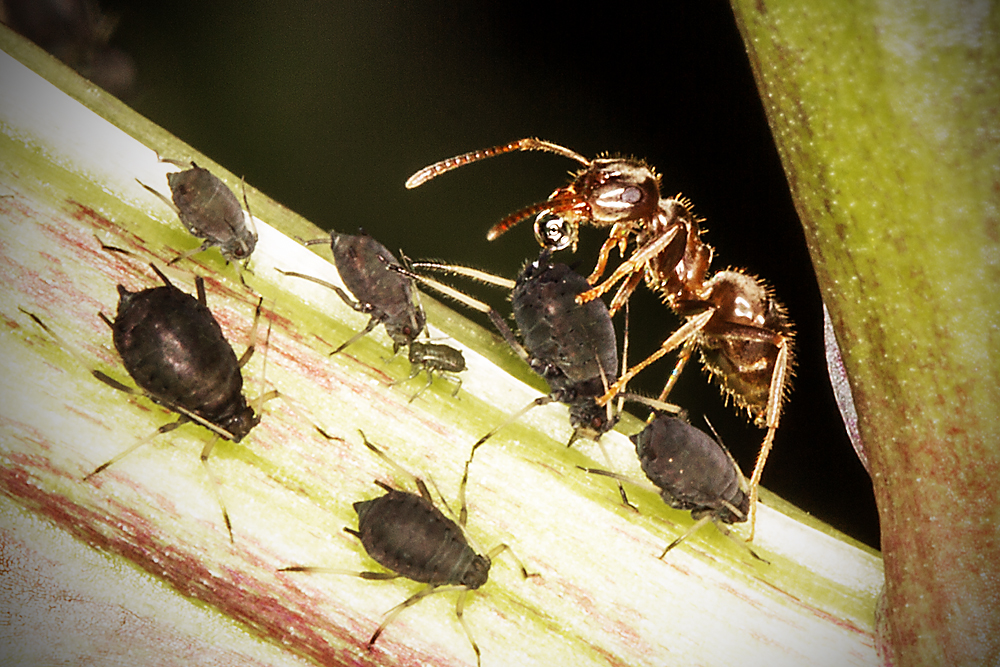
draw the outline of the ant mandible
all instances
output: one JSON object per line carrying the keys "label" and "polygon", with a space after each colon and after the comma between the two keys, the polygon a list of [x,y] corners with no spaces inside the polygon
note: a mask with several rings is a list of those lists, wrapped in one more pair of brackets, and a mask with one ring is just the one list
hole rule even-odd
{"label": "ant mandible", "polygon": [[[576,297],[580,303],[598,298],[622,281],[609,306],[614,315],[642,281],[686,322],[674,332],[651,355],[622,374],[597,403],[604,406],[641,370],[676,348],[682,349],[659,400],[665,400],[694,351],[699,350],[704,368],[739,408],[745,409],[757,426],[767,429],[750,482],[750,536],[753,540],[758,485],[779,424],[783,403],[788,395],[794,362],[794,335],[784,307],[761,280],[732,268],[708,275],[714,249],[701,239],[701,219],[694,214],[692,203],[682,196],[662,197],[657,173],[643,161],[633,158],[603,157],[591,160],[565,147],[535,138],[526,138],[499,146],[470,152],[426,166],[408,179],[405,187],[412,188],[450,170],[491,157],[517,151],[545,151],[565,156],[584,165],[568,185],[555,190],[548,199],[511,214],[488,230],[487,239],[493,240],[524,219],[536,215],[534,230],[540,244],[556,249],[576,248],[579,226],[612,227],[588,281],[594,288]],[[605,281],[596,284],[604,273],[611,252],[616,246],[623,257],[634,236],[635,248]]]}

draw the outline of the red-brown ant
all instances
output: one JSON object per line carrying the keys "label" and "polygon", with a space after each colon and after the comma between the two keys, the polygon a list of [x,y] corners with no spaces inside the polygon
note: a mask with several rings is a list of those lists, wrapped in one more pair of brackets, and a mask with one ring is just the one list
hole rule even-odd
{"label": "red-brown ant", "polygon": [[[654,353],[622,374],[597,403],[606,404],[641,370],[675,348],[681,348],[677,363],[659,399],[664,401],[694,350],[699,349],[704,367],[739,408],[745,409],[757,425],[767,429],[750,483],[752,540],[758,484],[778,425],[794,362],[792,326],[781,303],[761,281],[741,271],[731,269],[708,275],[714,249],[700,239],[702,219],[694,215],[691,202],[679,196],[661,197],[658,174],[639,159],[606,157],[590,160],[563,146],[529,137],[509,144],[463,154],[426,167],[409,178],[405,185],[410,189],[457,167],[505,153],[536,150],[555,153],[575,160],[584,166],[567,186],[556,189],[548,199],[511,214],[488,231],[490,241],[523,219],[535,215],[535,236],[544,247],[576,247],[579,225],[612,226],[588,282],[595,287],[577,297],[581,303],[596,299],[622,280],[609,308],[615,314],[643,279],[651,290],[659,294],[673,311],[686,320]],[[617,246],[622,257],[634,236],[635,250],[605,281],[596,284],[603,274],[611,251]]]}

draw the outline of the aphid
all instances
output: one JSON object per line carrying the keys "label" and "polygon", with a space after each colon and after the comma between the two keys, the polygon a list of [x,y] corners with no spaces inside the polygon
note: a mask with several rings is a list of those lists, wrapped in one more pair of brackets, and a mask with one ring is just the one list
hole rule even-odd
{"label": "aphid", "polygon": [[412,369],[410,376],[398,382],[405,382],[415,377],[422,371],[427,371],[427,384],[410,398],[409,402],[413,401],[431,386],[435,373],[444,374],[455,380],[456,385],[451,396],[457,396],[463,382],[456,374],[466,370],[466,364],[464,356],[461,351],[443,344],[429,343],[415,341],[410,345],[408,356]]}
{"label": "aphid", "polygon": [[425,328],[426,318],[422,308],[414,302],[412,280],[388,267],[401,265],[383,245],[359,228],[358,236],[331,232],[330,238],[305,241],[306,246],[329,242],[333,254],[336,267],[344,283],[357,300],[353,299],[339,287],[326,281],[293,271],[280,271],[286,275],[303,278],[332,289],[349,306],[358,312],[371,315],[368,325],[330,353],[336,354],[367,334],[380,324],[384,325],[387,333],[392,340],[394,354],[402,347],[411,345]]}
{"label": "aphid", "polygon": [[[396,489],[376,480],[375,484],[386,491],[386,495],[352,504],[358,516],[358,529],[344,528],[345,532],[357,537],[370,557],[390,571],[357,573],[361,578],[382,580],[404,577],[427,585],[389,611],[367,643],[370,649],[383,631],[401,611],[415,604],[432,593],[458,587],[462,588],[456,603],[455,611],[480,664],[480,650],[463,615],[468,592],[479,588],[487,582],[493,558],[510,547],[502,543],[484,555],[478,554],[470,545],[464,531],[466,515],[465,492],[466,478],[462,479],[460,494],[462,500],[461,517],[457,523],[436,507],[424,482],[401,467],[367,439],[362,431],[364,444],[399,472],[414,479],[420,495]],[[320,567],[292,566],[278,571],[344,573],[340,570]],[[518,560],[524,578],[538,575],[529,573]]]}
{"label": "aphid", "polygon": [[[745,522],[748,516],[749,500],[747,483],[736,463],[722,444],[681,418],[661,413],[640,432],[630,437],[634,444],[642,468],[647,477],[657,488],[663,500],[674,509],[690,511],[696,522],[685,532],[666,547],[659,557],[663,558],[668,552],[709,521],[713,521],[725,535],[730,533],[721,524]],[[603,471],[590,469],[589,471],[623,480],[621,476]],[[756,553],[750,550],[751,554],[759,559]]]}
{"label": "aphid", "polygon": [[[114,344],[127,371],[141,390],[129,387],[97,370],[91,371],[96,378],[117,389],[135,395],[144,395],[179,414],[178,420],[160,427],[156,433],[166,433],[189,421],[197,422],[217,434],[202,450],[201,459],[211,477],[207,462],[218,436],[239,443],[261,419],[242,394],[243,382],[241,370],[253,354],[256,323],[260,315],[261,301],[257,305],[251,342],[239,360],[223,335],[219,324],[207,306],[203,278],[196,277],[197,299],[174,286],[160,270],[150,265],[163,282],[163,286],[132,292],[120,285],[118,311],[113,321],[101,312],[100,316],[112,330]],[[99,473],[149,440],[144,439],[95,469],[87,478]],[[232,532],[228,514],[223,506],[224,519],[232,541]],[[263,394],[258,402],[267,400]]]}
{"label": "aphid", "polygon": [[752,540],[757,488],[779,421],[794,363],[792,326],[782,306],[760,280],[734,269],[708,275],[714,249],[701,240],[700,218],[693,214],[691,202],[679,196],[661,197],[658,176],[646,162],[630,158],[601,158],[590,160],[567,148],[531,137],[500,146],[468,153],[426,167],[409,178],[407,187],[415,187],[446,171],[493,156],[515,151],[541,150],[569,157],[584,166],[567,186],[556,189],[548,199],[512,214],[489,230],[488,239],[494,239],[521,220],[536,214],[535,235],[544,247],[575,248],[580,224],[611,228],[588,282],[593,286],[603,274],[611,252],[616,246],[623,257],[631,241],[636,245],[631,254],[606,280],[577,297],[581,303],[596,299],[623,280],[609,307],[613,315],[642,281],[686,322],[668,337],[654,353],[625,372],[597,402],[605,405],[641,370],[674,349],[681,348],[678,360],[659,399],[664,401],[695,349],[699,350],[704,367],[739,408],[745,409],[757,426],[767,429],[750,483]]}
{"label": "aphid", "polygon": [[550,250],[544,249],[537,260],[527,264],[514,282],[466,267],[417,262],[414,267],[448,271],[511,289],[513,317],[523,339],[523,345],[504,320],[493,308],[446,285],[416,274],[408,274],[468,306],[487,314],[507,343],[531,368],[545,379],[550,387],[550,394],[537,399],[481,439],[477,446],[531,408],[551,402],[560,402],[569,406],[571,424],[575,430],[569,444],[581,437],[596,440],[615,425],[618,416],[608,408],[596,405],[596,398],[604,394],[609,378],[616,377],[619,366],[616,336],[608,309],[602,301],[596,300],[580,305],[574,298],[588,288],[587,281],[565,264],[552,263]]}
{"label": "aphid", "polygon": [[191,162],[187,164],[176,160],[161,158],[161,161],[180,167],[191,166],[186,170],[169,173],[167,177],[172,196],[172,201],[151,187],[139,182],[146,189],[161,199],[177,213],[181,221],[194,236],[205,239],[200,247],[185,253],[173,260],[171,264],[216,245],[228,261],[249,261],[258,239],[244,188],[243,198],[247,211],[246,216],[236,197],[223,181],[207,170]]}

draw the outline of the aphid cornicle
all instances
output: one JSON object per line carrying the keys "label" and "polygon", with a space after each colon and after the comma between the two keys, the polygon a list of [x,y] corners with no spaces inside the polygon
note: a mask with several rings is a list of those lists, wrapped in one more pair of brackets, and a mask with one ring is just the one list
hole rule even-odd
{"label": "aphid cornicle", "polygon": [[[460,490],[461,506],[460,517],[457,523],[436,507],[424,482],[395,463],[390,457],[369,441],[362,431],[361,435],[365,446],[401,473],[414,479],[420,495],[394,488],[379,481],[374,482],[387,493],[374,499],[356,502],[353,506],[358,516],[358,529],[344,528],[345,532],[357,537],[370,557],[390,572],[363,572],[356,575],[366,579],[389,579],[404,577],[427,585],[389,611],[368,642],[369,649],[389,624],[402,611],[434,592],[458,587],[462,588],[456,603],[456,614],[480,663],[480,650],[463,615],[467,592],[480,588],[487,582],[493,558],[510,548],[502,543],[484,555],[478,554],[470,545],[463,530],[466,518],[465,491],[467,476],[463,477]],[[320,567],[292,566],[278,571],[304,572],[343,571]],[[538,576],[529,573],[518,560],[523,577]]]}
{"label": "aphid cornicle", "polygon": [[186,163],[161,157],[161,161],[180,167],[190,167],[184,170],[167,174],[167,179],[171,194],[170,200],[153,188],[139,181],[141,185],[173,208],[192,235],[205,240],[200,247],[183,254],[171,263],[217,245],[226,260],[237,262],[249,259],[256,246],[257,237],[245,192],[244,200],[247,210],[246,217],[237,198],[224,182],[209,171],[192,162]]}
{"label": "aphid cornicle", "polygon": [[[96,378],[117,389],[133,394],[142,394],[180,415],[176,421],[163,426],[156,432],[164,433],[190,421],[201,424],[219,436],[237,442],[241,441],[261,419],[243,396],[242,366],[250,359],[254,349],[253,341],[239,360],[224,335],[219,324],[207,306],[203,278],[196,277],[197,298],[179,290],[156,266],[150,265],[165,285],[134,292],[119,284],[118,291],[120,296],[117,315],[113,321],[102,312],[100,316],[112,330],[114,345],[126,370],[141,390],[133,389],[97,370],[91,371]],[[142,441],[90,472],[88,478],[102,471],[146,441]],[[201,457],[207,468],[207,461],[216,437],[204,447]],[[228,514],[223,506],[224,519],[232,537]],[[254,321],[259,317],[261,302],[258,303]]]}
{"label": "aphid cornicle", "polygon": [[401,265],[387,248],[359,228],[359,234],[353,235],[331,232],[330,238],[305,241],[306,246],[329,242],[338,272],[354,299],[337,286],[323,280],[293,271],[280,271],[286,275],[303,278],[332,289],[345,303],[358,312],[372,316],[367,326],[335,349],[331,354],[338,353],[367,334],[380,324],[384,325],[387,333],[392,340],[394,353],[413,342],[425,328],[426,318],[422,309],[414,302],[412,280],[388,267]]}
{"label": "aphid cornicle", "polygon": [[794,334],[785,310],[765,284],[740,270],[729,270],[708,274],[714,250],[701,239],[701,219],[694,215],[691,202],[683,197],[661,197],[658,174],[641,159],[608,157],[591,160],[562,146],[534,138],[525,139],[453,157],[421,169],[405,182],[411,189],[443,173],[486,158],[517,151],[543,151],[562,155],[584,165],[568,185],[555,190],[548,199],[515,212],[490,229],[487,236],[492,240],[522,220],[535,215],[535,236],[544,247],[576,247],[579,226],[611,227],[588,283],[595,284],[603,274],[610,254],[616,246],[623,257],[629,244],[635,242],[634,250],[607,279],[577,297],[580,304],[599,297],[622,281],[609,307],[614,315],[641,282],[660,296],[672,310],[686,321],[653,353],[624,373],[597,402],[605,405],[642,369],[679,346],[682,351],[659,399],[664,401],[693,352],[699,349],[704,366],[726,394],[761,427],[767,429],[750,482],[752,539],[758,485],[779,424],[794,365]]}

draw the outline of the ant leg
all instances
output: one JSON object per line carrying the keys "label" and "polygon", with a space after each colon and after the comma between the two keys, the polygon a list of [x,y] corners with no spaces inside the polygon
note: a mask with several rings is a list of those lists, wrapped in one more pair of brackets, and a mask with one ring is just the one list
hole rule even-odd
{"label": "ant leg", "polygon": [[750,482],[750,514],[749,518],[750,528],[750,535],[747,541],[752,541],[755,533],[756,506],[758,497],[758,489],[763,469],[772,446],[774,437],[779,424],[784,394],[789,354],[787,341],[783,336],[778,345],[779,349],[770,383],[766,417],[766,424],[767,432],[761,446]]}
{"label": "ant leg", "polygon": [[674,227],[653,241],[638,249],[626,260],[601,284],[577,296],[576,303],[582,304],[599,297],[609,290],[613,285],[626,276],[634,273],[641,272],[644,265],[665,250],[678,234],[679,227]]}
{"label": "ant leg", "polygon": [[642,272],[636,272],[629,277],[621,286],[613,298],[609,308],[609,312],[612,317],[616,314],[621,307],[626,304],[631,295],[642,280],[644,276]]}
{"label": "ant leg", "polygon": [[605,405],[617,395],[626,384],[639,372],[681,344],[691,339],[697,332],[701,331],[714,314],[715,310],[709,310],[703,313],[691,318],[662,343],[661,347],[640,363],[626,371],[622,375],[597,402],[598,405]]}
{"label": "ant leg", "polygon": [[658,397],[658,400],[665,401],[667,397],[672,390],[678,379],[681,373],[690,359],[697,345],[693,339],[687,342],[682,349],[674,368],[664,388]]}
{"label": "ant leg", "polygon": [[616,239],[609,235],[609,238],[605,240],[600,249],[598,259],[594,269],[591,274],[587,278],[587,282],[592,285],[596,283],[598,279],[602,276],[606,268],[608,259],[613,248],[618,244]]}

